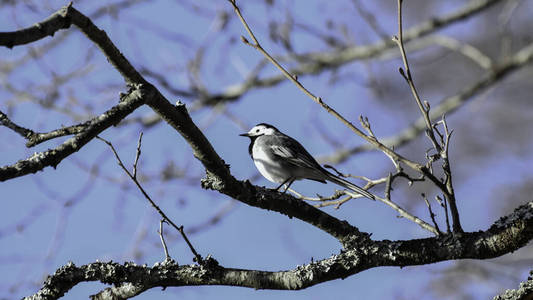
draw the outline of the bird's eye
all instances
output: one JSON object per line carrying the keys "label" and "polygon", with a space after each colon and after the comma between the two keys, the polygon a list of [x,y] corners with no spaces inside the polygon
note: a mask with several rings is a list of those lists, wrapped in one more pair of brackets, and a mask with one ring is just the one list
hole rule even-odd
{"label": "bird's eye", "polygon": [[255,132],[258,133],[259,131],[259,129],[256,129]]}

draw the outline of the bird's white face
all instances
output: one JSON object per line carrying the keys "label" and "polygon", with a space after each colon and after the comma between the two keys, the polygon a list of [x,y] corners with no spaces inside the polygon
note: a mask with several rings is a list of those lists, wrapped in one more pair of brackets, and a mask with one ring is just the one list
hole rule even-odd
{"label": "bird's white face", "polygon": [[251,136],[271,135],[274,134],[276,131],[276,129],[263,124],[261,124],[254,126],[247,134],[247,136],[253,137]]}

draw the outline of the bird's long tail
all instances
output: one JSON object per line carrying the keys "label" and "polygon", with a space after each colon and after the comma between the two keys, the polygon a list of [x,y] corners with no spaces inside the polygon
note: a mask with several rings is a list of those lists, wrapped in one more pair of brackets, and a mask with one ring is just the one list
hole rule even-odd
{"label": "bird's long tail", "polygon": [[342,186],[355,192],[362,195],[363,196],[372,200],[375,200],[375,198],[372,194],[360,187],[346,180],[327,171],[326,170],[328,177],[326,179],[338,185]]}

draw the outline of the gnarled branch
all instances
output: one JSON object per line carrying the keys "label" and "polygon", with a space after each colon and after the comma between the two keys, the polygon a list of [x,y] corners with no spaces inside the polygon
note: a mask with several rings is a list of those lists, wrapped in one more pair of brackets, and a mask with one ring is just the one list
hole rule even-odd
{"label": "gnarled branch", "polygon": [[26,298],[34,300],[41,299],[56,299],[62,296],[77,284],[87,281],[97,281],[115,285],[95,295],[93,299],[117,299],[112,296],[127,298],[135,296],[150,288],[157,287],[211,285],[221,285],[247,287],[257,289],[268,289],[291,290],[303,289],[323,282],[347,277],[372,268],[383,266],[404,266],[428,264],[453,259],[464,259],[468,258],[481,259],[493,258],[513,251],[527,244],[533,237],[533,202],[529,202],[515,209],[513,213],[498,220],[486,231],[471,232],[452,235],[442,235],[430,238],[410,240],[391,241],[387,240],[377,241],[370,240],[319,261],[309,263],[290,270],[274,272],[268,271],[228,268],[220,266],[216,260],[208,257],[204,265],[193,265],[157,264],[152,267],[140,266],[132,263],[98,262],[78,267],[71,263],[58,269],[55,274],[48,277],[39,292]]}

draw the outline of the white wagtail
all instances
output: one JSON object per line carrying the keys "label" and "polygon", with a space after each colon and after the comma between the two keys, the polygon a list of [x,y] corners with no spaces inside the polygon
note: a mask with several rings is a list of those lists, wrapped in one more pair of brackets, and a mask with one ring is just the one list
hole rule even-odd
{"label": "white wagtail", "polygon": [[312,157],[298,141],[282,133],[274,126],[264,123],[260,123],[252,128],[249,132],[239,135],[248,137],[252,140],[249,146],[249,153],[260,173],[268,180],[275,183],[281,183],[277,190],[287,183],[286,191],[295,180],[308,179],[324,183],[329,181],[351,190],[369,199],[376,200],[372,194],[344,179],[329,172],[319,165],[317,161]]}

